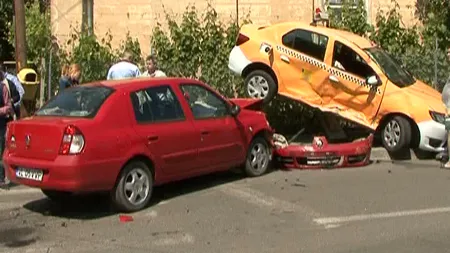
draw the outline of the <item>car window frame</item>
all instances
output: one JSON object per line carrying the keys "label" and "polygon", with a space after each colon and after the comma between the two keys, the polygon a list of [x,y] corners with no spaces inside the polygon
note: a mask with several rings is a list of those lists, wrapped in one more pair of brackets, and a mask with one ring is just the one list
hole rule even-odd
{"label": "car window frame", "polygon": [[[330,37],[326,35],[313,31],[301,28],[295,28],[286,32],[282,35],[281,40],[282,44],[290,49],[300,53],[304,54],[317,60],[321,62],[325,62],[328,46],[330,42]],[[294,48],[295,40],[296,35],[292,44],[292,45],[285,44],[284,41],[285,37],[292,33],[298,32],[296,31],[299,31],[306,32],[311,34],[311,41],[315,44],[313,40],[314,40],[312,36],[317,34],[318,38],[318,42],[317,46],[320,46],[321,37],[326,39],[326,44],[325,44],[322,58],[317,58],[317,57],[310,54],[311,53],[304,52]]]}
{"label": "car window frame", "polygon": [[[150,86],[145,88],[141,88],[136,90],[134,90],[129,93],[129,97],[132,109],[132,114],[134,119],[137,124],[141,125],[158,124],[165,123],[182,122],[187,120],[186,114],[180,101],[175,91],[170,84],[163,84],[155,86]],[[165,119],[146,121],[139,121],[136,116],[136,113],[132,98],[133,93],[137,93],[143,91],[150,90],[148,89],[163,88],[161,87],[166,87],[171,92],[178,104],[180,110],[182,114],[182,118],[176,119]]]}
{"label": "car window frame", "polygon": [[[183,82],[179,84],[179,88],[186,103],[191,113],[194,120],[199,121],[204,120],[219,119],[223,119],[228,117],[232,117],[232,115],[230,109],[230,105],[227,99],[225,99],[219,94],[212,89],[204,85],[196,83],[184,82]],[[196,86],[201,88],[209,92],[215,97],[219,100],[223,102],[226,108],[226,110],[227,114],[223,116],[217,117],[212,117],[196,118],[192,108],[191,107],[188,100],[187,99],[184,95],[185,91],[183,90],[183,86]]]}
{"label": "car window frame", "polygon": [[350,49],[359,59],[355,59],[363,64],[364,64],[372,70],[374,76],[378,77],[377,71],[355,50],[354,49],[343,42],[336,39],[336,40],[333,41],[333,45],[331,47],[333,51],[332,50],[331,59],[331,67],[338,70],[354,76],[362,79],[366,80],[369,76],[366,77],[358,75],[347,70],[344,70],[334,66],[335,58],[335,48],[337,44],[338,43]]}

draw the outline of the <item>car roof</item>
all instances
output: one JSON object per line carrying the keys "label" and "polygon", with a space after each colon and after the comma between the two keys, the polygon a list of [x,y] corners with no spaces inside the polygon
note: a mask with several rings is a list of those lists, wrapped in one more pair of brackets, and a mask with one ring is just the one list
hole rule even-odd
{"label": "car roof", "polygon": [[292,29],[298,28],[302,28],[317,32],[328,36],[332,36],[342,41],[355,44],[357,46],[363,49],[373,47],[373,43],[368,39],[351,32],[322,26],[314,26],[310,24],[305,22],[296,21],[294,22],[284,22],[278,23],[271,25],[274,27],[280,26],[288,28],[292,27]]}
{"label": "car roof", "polygon": [[100,85],[112,88],[116,90],[133,90],[140,89],[146,87],[156,86],[161,85],[170,85],[176,83],[184,83],[189,82],[187,83],[203,84],[195,79],[188,78],[172,77],[138,77],[134,78],[115,80],[101,80],[83,84],[81,85],[86,86],[95,86]]}

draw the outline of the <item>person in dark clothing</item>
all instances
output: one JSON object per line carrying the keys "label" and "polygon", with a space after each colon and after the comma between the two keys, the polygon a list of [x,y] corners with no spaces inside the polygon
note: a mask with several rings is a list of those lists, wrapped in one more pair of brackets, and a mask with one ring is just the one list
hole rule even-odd
{"label": "person in dark clothing", "polygon": [[1,93],[0,100],[0,186],[4,186],[6,183],[5,171],[3,163],[3,155],[5,147],[5,137],[7,125],[9,121],[13,120],[13,113],[14,113],[11,101],[11,98],[9,94],[8,83],[6,79],[3,71],[0,71],[0,89]]}
{"label": "person in dark clothing", "polygon": [[64,67],[62,71],[62,75],[59,81],[59,91],[61,91],[65,89],[79,84],[80,79],[81,75],[81,69],[79,65],[77,64],[72,64],[68,67]]}

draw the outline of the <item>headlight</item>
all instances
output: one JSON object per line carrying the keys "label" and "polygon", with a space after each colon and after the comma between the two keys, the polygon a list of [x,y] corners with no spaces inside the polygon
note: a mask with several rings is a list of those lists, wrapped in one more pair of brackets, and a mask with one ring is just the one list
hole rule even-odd
{"label": "headlight", "polygon": [[439,123],[444,124],[446,116],[444,115],[446,114],[436,112],[434,111],[429,111],[431,118],[435,121]]}

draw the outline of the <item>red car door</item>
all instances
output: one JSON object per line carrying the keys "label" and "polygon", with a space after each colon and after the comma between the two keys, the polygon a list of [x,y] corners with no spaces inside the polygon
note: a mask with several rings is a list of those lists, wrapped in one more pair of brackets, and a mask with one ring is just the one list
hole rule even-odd
{"label": "red car door", "polygon": [[159,165],[165,175],[177,175],[181,176],[192,172],[197,168],[196,160],[198,153],[198,147],[200,143],[198,136],[198,132],[192,124],[192,122],[187,120],[179,101],[169,85],[164,85],[160,86],[155,86],[134,92],[130,94],[136,120],[135,129],[142,140],[155,160],[155,163]]}
{"label": "red car door", "polygon": [[239,165],[245,159],[246,153],[242,138],[240,125],[236,118],[231,115],[229,111],[229,107],[227,103],[220,95],[200,84],[181,84],[180,87],[191,111],[193,119],[194,125],[198,132],[200,141],[198,161],[202,168],[214,170],[232,166]]}

